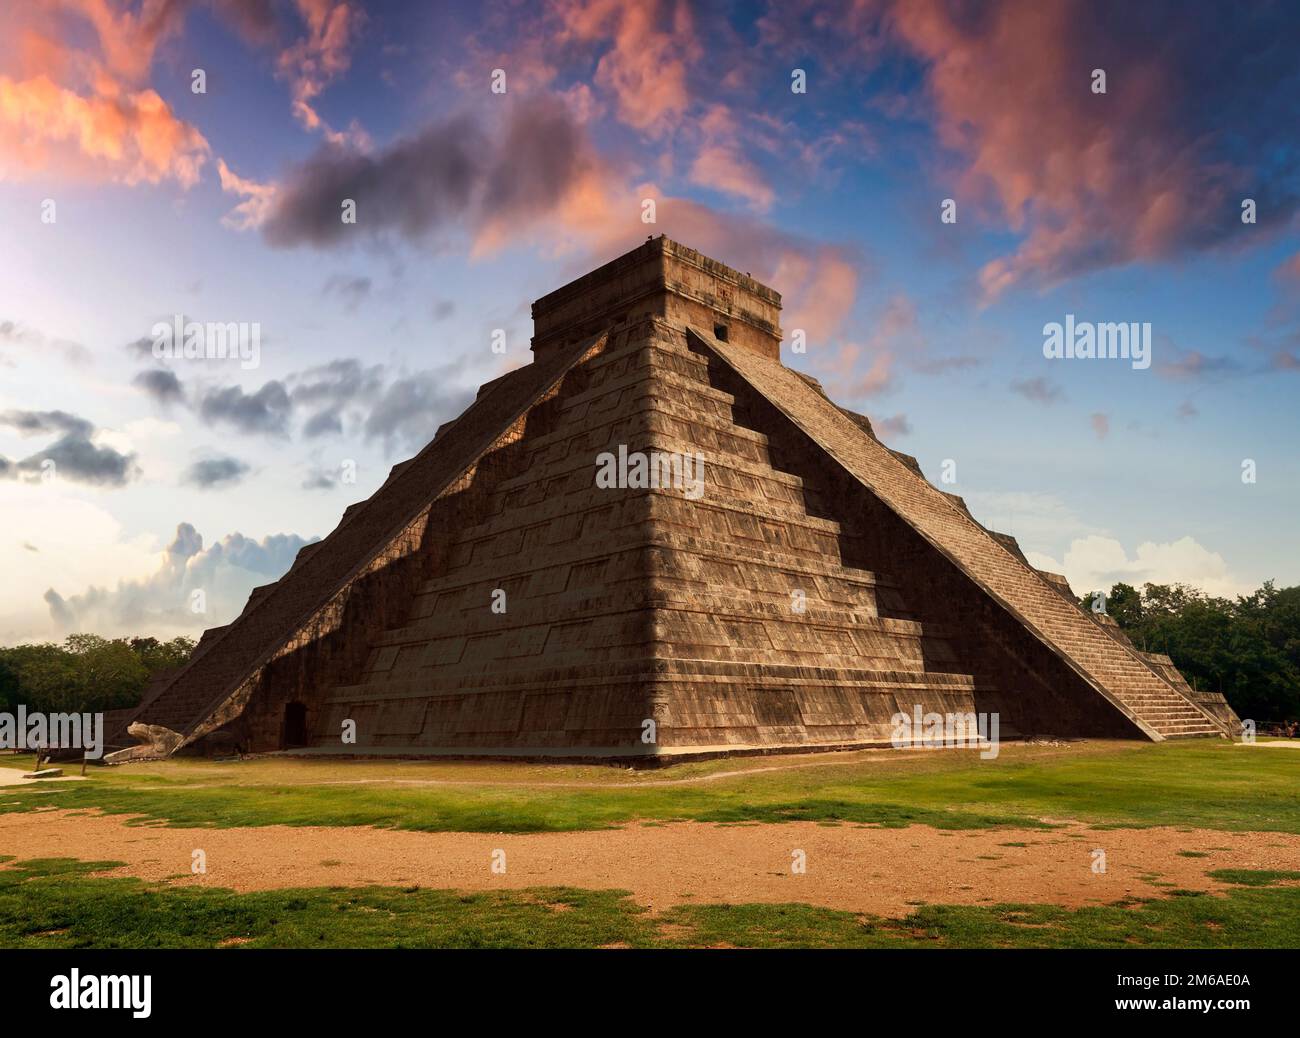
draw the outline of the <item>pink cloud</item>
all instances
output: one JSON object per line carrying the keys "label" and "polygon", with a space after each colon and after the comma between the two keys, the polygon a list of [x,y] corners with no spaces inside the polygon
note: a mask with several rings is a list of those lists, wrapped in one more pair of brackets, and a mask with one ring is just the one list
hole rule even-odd
{"label": "pink cloud", "polygon": [[218,159],[218,168],[222,190],[227,193],[235,194],[243,199],[221,222],[237,230],[253,229],[261,226],[269,216],[276,199],[277,189],[274,183],[261,183],[239,176],[230,169],[224,159]]}
{"label": "pink cloud", "polygon": [[[986,301],[1023,282],[1049,284],[1092,268],[1161,258],[1227,238],[1234,214],[1252,179],[1225,157],[1206,154],[1211,137],[1190,122],[1198,113],[1187,102],[1186,62],[1197,68],[1196,56],[1180,52],[1183,37],[1135,51],[1137,36],[1119,37],[1093,5],[1077,0],[1031,3],[1009,2],[964,12],[938,0],[910,0],[889,4],[886,22],[891,32],[925,62],[939,141],[961,159],[960,193],[990,218],[1000,217],[1026,238],[1014,253],[986,264],[979,277]],[[1092,92],[1092,67],[1106,67],[1107,93]]]}
{"label": "pink cloud", "polygon": [[688,174],[690,182],[746,199],[757,211],[766,211],[774,201],[774,192],[763,175],[744,153],[739,126],[733,113],[724,105],[716,103],[710,105],[700,119],[691,121],[695,133],[701,140]]}
{"label": "pink cloud", "polygon": [[596,63],[595,84],[614,95],[620,120],[641,131],[662,135],[688,106],[687,65],[701,57],[701,47],[695,34],[690,7],[681,0],[647,0],[637,3],[626,3],[621,0],[560,0],[553,7],[563,27],[555,43],[560,46],[568,40],[611,44]]}
{"label": "pink cloud", "polygon": [[1300,287],[1300,252],[1297,252],[1278,265],[1274,272],[1274,277],[1281,283],[1290,287]]}
{"label": "pink cloud", "polygon": [[134,13],[102,0],[64,0],[16,9],[7,29],[21,40],[14,74],[0,75],[0,176],[20,176],[55,170],[64,175],[136,184],[173,180],[187,188],[197,182],[211,149],[198,129],[176,116],[164,100],[144,83],[158,43],[180,27],[180,14],[174,3],[146,2]]}
{"label": "pink cloud", "polygon": [[[332,0],[296,0],[297,10],[306,27],[306,35],[280,53],[276,63],[279,73],[290,81],[292,113],[307,129],[324,133],[327,138],[339,144],[349,140],[349,135],[336,132],[322,120],[315,107],[316,100],[332,81],[347,72],[351,59],[351,50],[365,20],[365,15],[359,4]],[[364,132],[355,126],[351,128],[351,139],[367,144]]]}
{"label": "pink cloud", "polygon": [[889,417],[872,419],[872,426],[878,436],[893,437],[909,435],[912,430],[911,425],[905,414],[899,413]]}

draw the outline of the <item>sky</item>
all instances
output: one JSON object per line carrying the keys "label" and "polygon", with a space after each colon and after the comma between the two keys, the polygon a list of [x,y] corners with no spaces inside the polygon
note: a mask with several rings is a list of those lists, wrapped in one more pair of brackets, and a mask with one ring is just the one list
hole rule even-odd
{"label": "sky", "polygon": [[[660,232],[754,276],[783,294],[784,362],[818,377],[833,400],[871,416],[878,433],[990,527],[1015,535],[1035,566],[1065,573],[1078,593],[1125,582],[1183,582],[1220,596],[1298,582],[1300,318],[1299,8],[1290,3],[1082,2],[943,3],[938,0],[689,4],[672,0],[405,4],[335,0],[33,0],[0,5],[0,602],[0,645],[72,633],[190,635],[234,618],[252,587],[269,582],[471,401],[477,385],[529,360],[530,301]],[[1147,359],[1046,356],[1047,328],[1067,323],[1150,325]],[[187,356],[162,348],[158,325],[227,324],[247,332],[243,356]]]}

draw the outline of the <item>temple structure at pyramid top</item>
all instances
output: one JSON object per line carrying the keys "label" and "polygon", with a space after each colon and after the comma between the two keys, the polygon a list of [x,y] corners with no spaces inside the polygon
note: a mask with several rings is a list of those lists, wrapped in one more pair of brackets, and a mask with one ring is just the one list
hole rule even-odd
{"label": "temple structure at pyramid top", "polygon": [[779,362],[782,335],[779,323],[781,296],[759,282],[662,235],[537,300],[531,309],[534,323],[533,352],[539,357],[634,319],[656,317],[677,325],[707,330],[723,340]]}
{"label": "temple structure at pyramid top", "polygon": [[781,363],[780,295],[752,278],[661,236],[534,302],[533,361],[483,386],[474,402],[365,500],[349,507],[330,536],[303,549],[280,581],[257,589],[232,623],[206,632],[187,666],[156,681],[139,708],[116,718],[113,761],[163,756],[179,751],[439,755],[664,762],[708,755],[892,745],[900,717],[997,715],[1001,736],[1170,738],[1225,735],[1237,721],[1222,696],[1190,689],[1167,658],[1137,650],[1107,617],[1080,608],[1063,577],[1034,570],[1013,540],[976,522],[961,499],[927,483],[915,460],[880,443],[867,418],[835,404],[816,380]]}

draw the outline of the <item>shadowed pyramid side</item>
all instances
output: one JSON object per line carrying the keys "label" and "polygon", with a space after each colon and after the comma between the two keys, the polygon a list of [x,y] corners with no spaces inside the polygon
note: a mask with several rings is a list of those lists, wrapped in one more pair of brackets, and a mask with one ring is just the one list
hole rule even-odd
{"label": "shadowed pyramid side", "polygon": [[1177,690],[1136,651],[1113,638],[1090,616],[1066,598],[1014,551],[860,426],[802,377],[777,362],[734,347],[699,329],[687,332],[693,346],[722,366],[718,384],[747,386],[767,424],[785,427],[792,452],[804,454],[803,465],[824,465],[827,458],[842,472],[839,494],[871,515],[869,558],[894,557],[934,618],[948,620],[963,662],[998,691],[982,700],[1024,732],[1101,735],[1136,731],[1154,740],[1189,735],[1223,735],[1223,724]]}

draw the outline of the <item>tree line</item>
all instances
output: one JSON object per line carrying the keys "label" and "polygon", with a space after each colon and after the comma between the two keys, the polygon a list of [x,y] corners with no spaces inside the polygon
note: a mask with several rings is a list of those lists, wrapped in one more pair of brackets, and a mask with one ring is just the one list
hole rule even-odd
{"label": "tree line", "polygon": [[[1195,689],[1222,692],[1239,716],[1261,723],[1300,720],[1300,586],[1278,589],[1271,580],[1253,593],[1233,599],[1215,597],[1185,585],[1145,584],[1140,591],[1127,583],[1115,583],[1105,598],[1105,609],[1140,650],[1167,654]],[[1089,593],[1080,602],[1091,609],[1098,592]]]}
{"label": "tree line", "polygon": [[196,644],[192,638],[178,637],[166,642],[152,637],[107,639],[93,634],[72,634],[62,643],[24,644],[0,649],[0,711],[12,713],[20,702],[33,712],[97,712],[132,707],[140,704],[146,685],[155,673],[179,666],[188,660]]}

